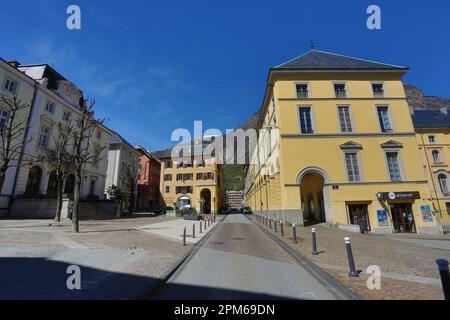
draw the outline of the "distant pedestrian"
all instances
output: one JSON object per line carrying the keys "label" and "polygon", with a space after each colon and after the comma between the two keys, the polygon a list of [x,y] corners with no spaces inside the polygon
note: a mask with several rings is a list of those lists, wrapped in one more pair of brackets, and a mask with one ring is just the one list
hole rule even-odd
{"label": "distant pedestrian", "polygon": [[360,220],[359,222],[360,232],[364,234],[365,233],[367,232],[367,221],[365,215],[363,215]]}

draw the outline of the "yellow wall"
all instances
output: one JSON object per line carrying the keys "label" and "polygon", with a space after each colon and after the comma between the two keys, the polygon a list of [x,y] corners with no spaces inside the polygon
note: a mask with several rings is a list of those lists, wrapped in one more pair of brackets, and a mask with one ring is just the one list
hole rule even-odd
{"label": "yellow wall", "polygon": [[[389,203],[400,202],[378,200],[377,192],[404,192],[419,191],[421,199],[402,201],[412,203],[415,222],[418,232],[436,232],[436,219],[432,222],[424,222],[420,213],[420,205],[430,205],[427,178],[423,170],[416,138],[402,82],[403,72],[328,73],[300,72],[294,74],[277,71],[268,76],[273,89],[269,87],[260,121],[260,128],[264,128],[266,119],[273,107],[272,98],[274,98],[276,122],[280,141],[277,147],[280,166],[280,175],[278,181],[279,197],[268,197],[269,204],[261,206],[259,189],[264,185],[261,170],[269,160],[249,166],[246,182],[246,203],[256,211],[270,211],[274,210],[301,211],[302,207],[301,198],[305,200],[312,187],[308,183],[301,185],[299,174],[309,168],[316,168],[327,177],[323,189],[328,216],[327,222],[333,224],[349,224],[348,204],[363,203],[368,205],[368,213],[372,229],[378,229],[376,210],[387,208]],[[339,146],[350,142],[360,145],[361,149],[357,151],[359,159],[360,182],[348,182],[344,152]],[[402,182],[391,182],[387,165],[385,153],[387,149],[380,146],[391,141],[399,144],[400,166],[402,170]],[[312,109],[314,134],[301,134],[298,109],[299,106],[310,106]],[[341,133],[337,108],[340,105],[350,106],[353,130],[351,133]],[[393,132],[385,133],[381,132],[377,111],[377,105],[388,106]],[[296,99],[295,82],[309,83],[309,99]],[[335,98],[334,81],[345,82],[347,86],[347,98]],[[384,98],[374,98],[371,83],[381,81],[384,85],[385,94]],[[382,232],[391,231],[386,226]],[[450,160],[450,154],[444,157]],[[271,193],[276,193],[272,186]]]}

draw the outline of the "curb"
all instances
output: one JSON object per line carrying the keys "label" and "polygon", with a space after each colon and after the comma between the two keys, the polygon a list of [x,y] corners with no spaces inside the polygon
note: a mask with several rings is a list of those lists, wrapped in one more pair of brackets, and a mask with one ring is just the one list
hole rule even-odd
{"label": "curb", "polygon": [[327,289],[337,298],[341,300],[364,300],[364,298],[346,286],[327,272],[309,260],[305,257],[299,254],[283,241],[279,239],[269,231],[258,224],[249,217],[246,218],[272,239],[276,243],[281,247],[314,277],[318,281]]}
{"label": "curb", "polygon": [[185,267],[193,257],[197,253],[201,247],[209,238],[216,229],[222,222],[226,217],[225,215],[221,220],[219,220],[215,226],[199,241],[192,246],[176,263],[171,266],[169,270],[165,272],[161,278],[157,280],[137,296],[136,300],[149,300],[157,294],[172,277],[178,275]]}

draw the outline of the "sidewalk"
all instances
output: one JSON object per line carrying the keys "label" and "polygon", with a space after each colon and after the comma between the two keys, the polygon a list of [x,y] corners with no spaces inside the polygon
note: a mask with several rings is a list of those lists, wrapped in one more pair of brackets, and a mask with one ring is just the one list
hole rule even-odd
{"label": "sidewalk", "polygon": [[[443,299],[443,295],[438,272],[435,260],[441,258],[450,260],[450,251],[429,246],[405,240],[400,237],[379,236],[355,233],[324,225],[316,225],[317,235],[317,242],[319,255],[315,256],[312,255],[311,227],[297,227],[297,234],[298,244],[292,244],[292,227],[285,227],[286,238],[280,237],[279,226],[277,236],[300,254],[328,272],[336,278],[367,299],[389,299],[412,300],[431,299],[436,300]],[[382,276],[381,290],[369,290],[366,285],[367,278],[366,269],[373,264],[380,267]],[[357,270],[361,271],[359,278],[348,278],[348,263],[344,243],[344,237],[351,237],[354,257]],[[444,237],[441,241],[447,242]],[[253,215],[253,221],[257,221]],[[439,240],[433,237],[434,241]]]}
{"label": "sidewalk", "polygon": [[[0,281],[2,288],[0,292],[0,299],[137,299],[148,288],[157,282],[182,257],[187,253],[191,245],[183,246],[180,239],[171,239],[170,235],[163,237],[140,230],[154,225],[176,223],[174,219],[163,216],[153,217],[138,215],[133,218],[96,221],[81,221],[79,234],[72,233],[70,222],[55,223],[51,220],[0,220]],[[69,276],[66,271],[69,265],[78,265],[81,269],[81,277],[82,289],[71,291],[67,289],[66,282]]]}

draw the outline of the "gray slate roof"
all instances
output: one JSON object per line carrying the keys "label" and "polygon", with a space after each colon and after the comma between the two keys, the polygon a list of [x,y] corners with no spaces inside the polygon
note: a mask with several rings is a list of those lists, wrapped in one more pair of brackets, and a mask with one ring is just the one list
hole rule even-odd
{"label": "gray slate roof", "polygon": [[352,57],[316,50],[311,50],[300,56],[278,66],[272,69],[346,69],[371,69],[404,70],[409,69],[405,67],[387,64]]}
{"label": "gray slate roof", "polygon": [[424,129],[441,128],[450,128],[450,115],[442,113],[440,110],[415,110],[412,118],[414,126],[417,130],[422,128]]}

